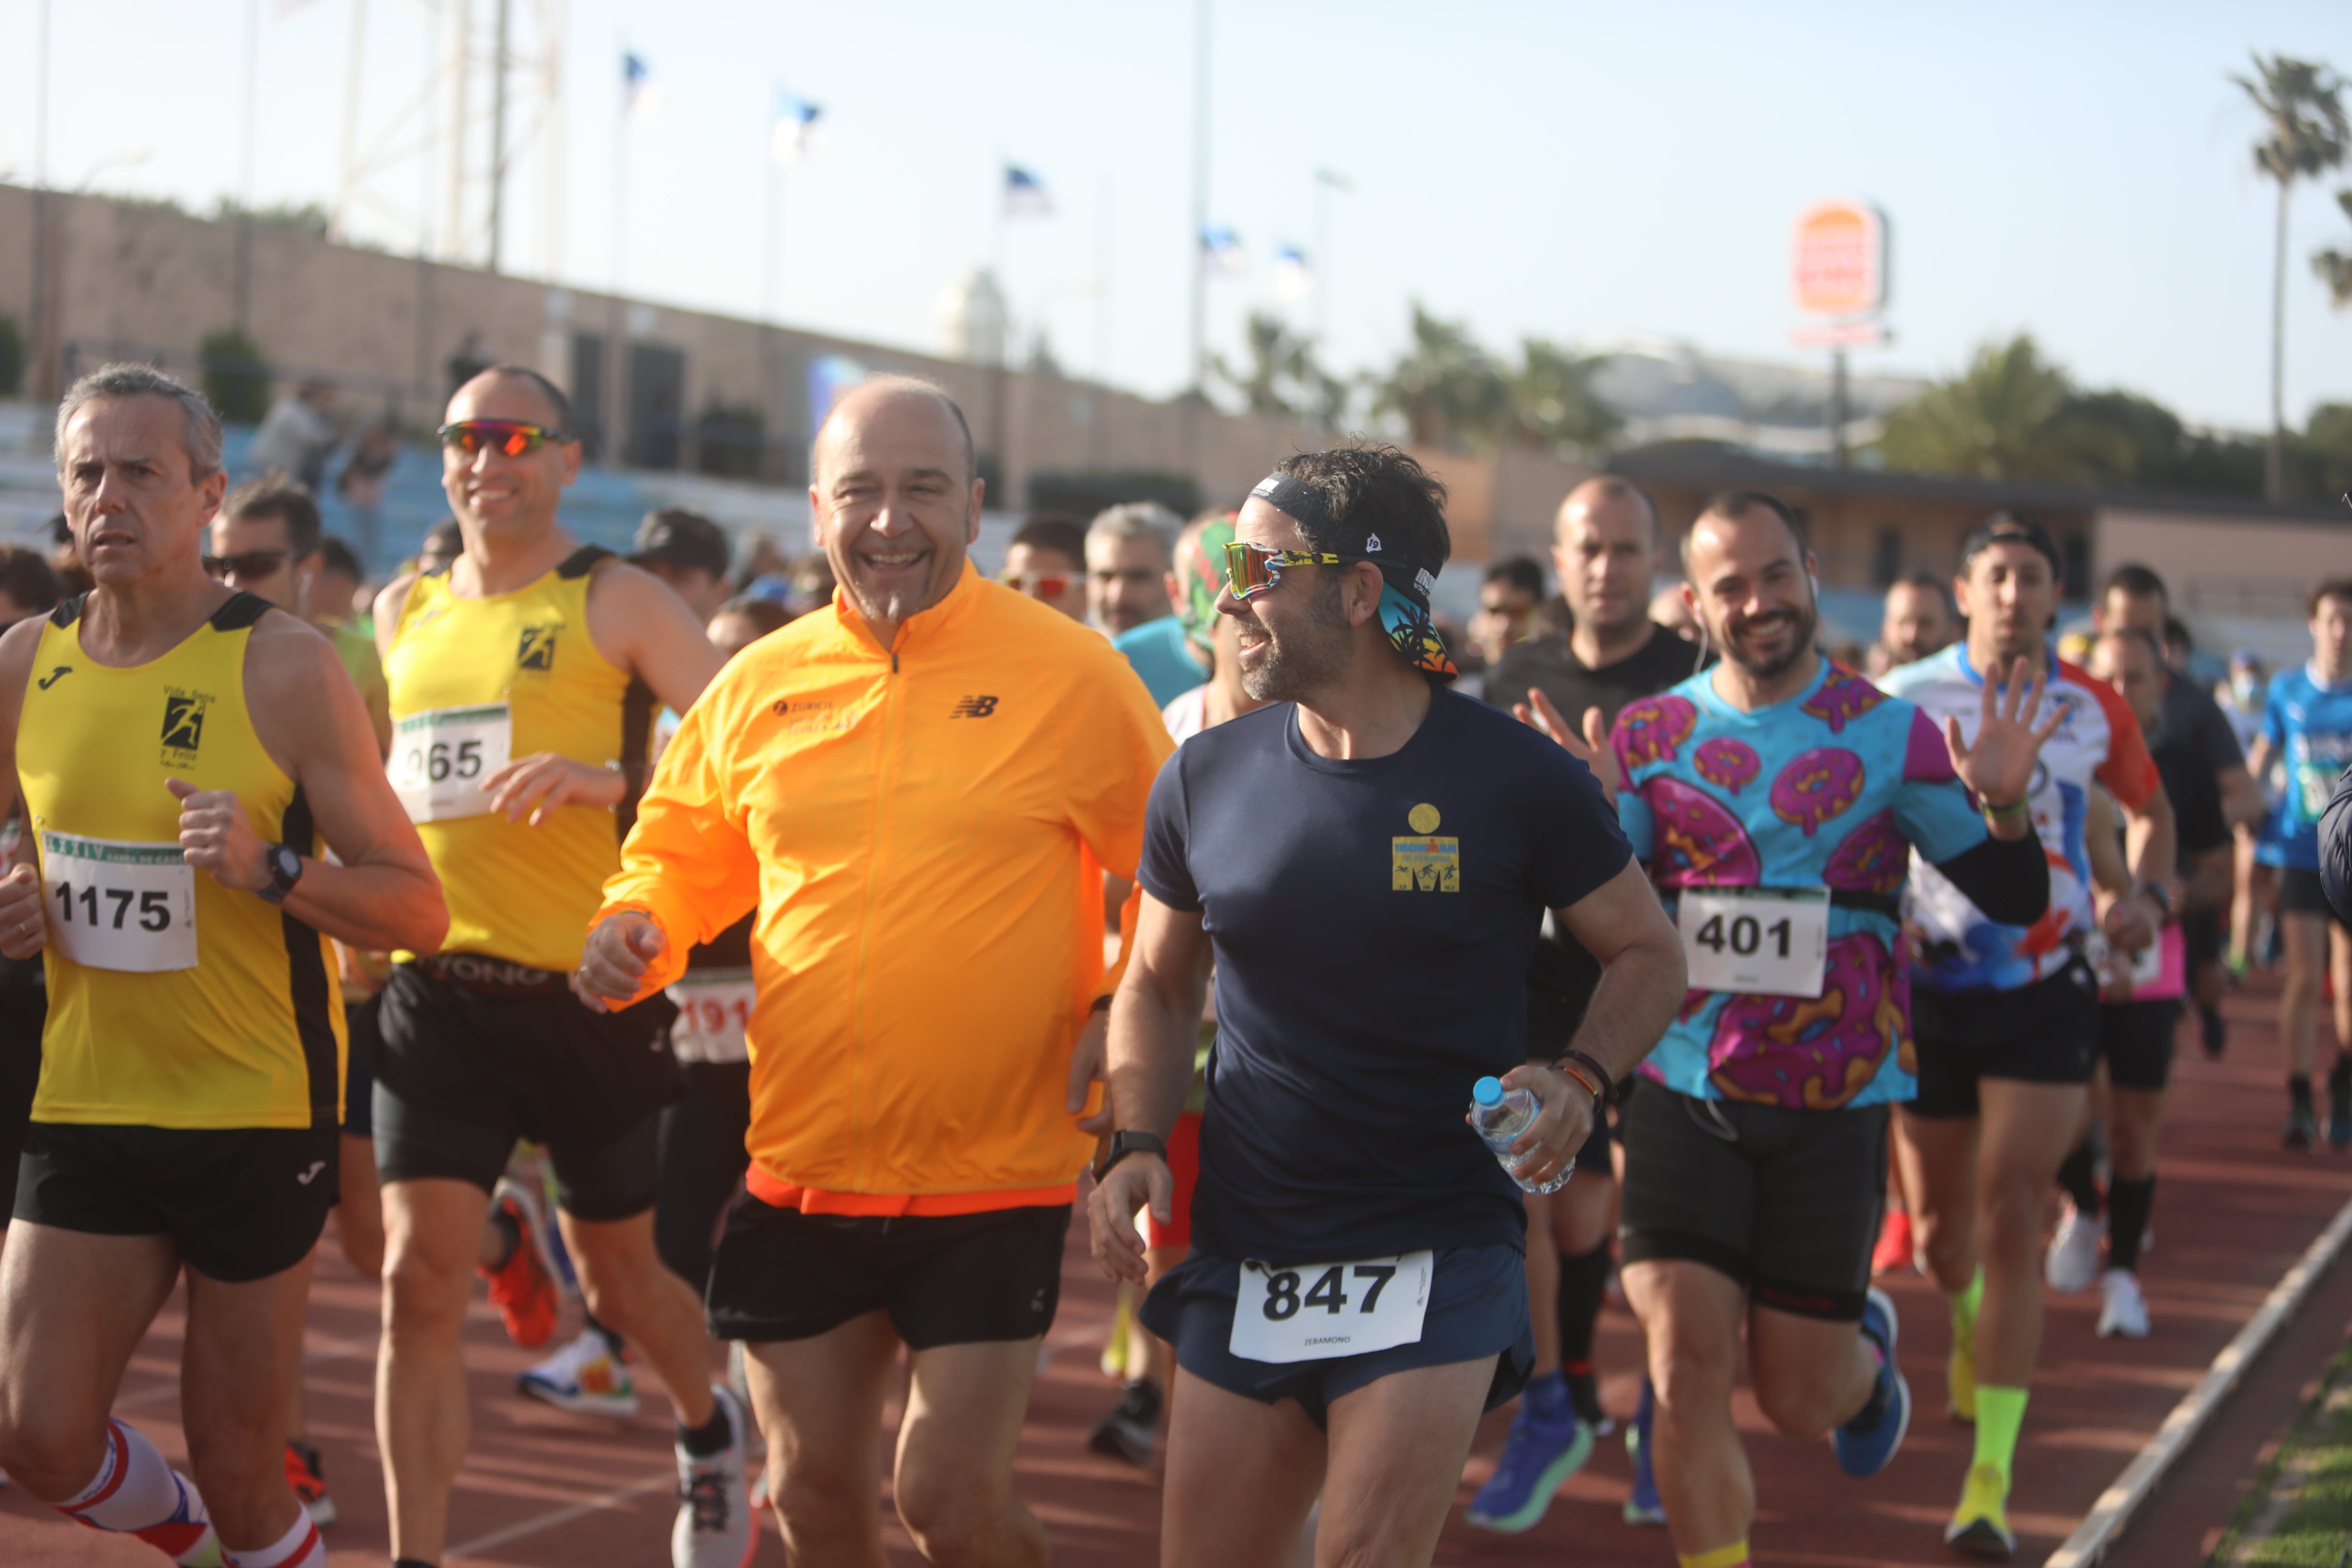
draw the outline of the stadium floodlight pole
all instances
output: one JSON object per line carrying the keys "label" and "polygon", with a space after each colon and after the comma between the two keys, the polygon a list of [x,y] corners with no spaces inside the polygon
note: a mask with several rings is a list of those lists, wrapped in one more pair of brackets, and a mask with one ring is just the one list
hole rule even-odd
{"label": "stadium floodlight pole", "polygon": [[256,117],[257,95],[257,61],[260,0],[248,0],[247,10],[243,91],[241,107],[237,226],[236,231],[233,289],[233,321],[238,333],[246,333],[249,321],[252,213],[255,197]]}
{"label": "stadium floodlight pole", "polygon": [[500,269],[505,185],[507,168],[508,79],[509,57],[510,0],[498,0],[496,14],[496,37],[492,59],[492,124],[489,168],[488,227],[486,270],[496,275]]}
{"label": "stadium floodlight pole", "polygon": [[47,141],[48,112],[50,0],[37,0],[35,68],[35,116],[33,135],[30,297],[26,318],[28,351],[34,368],[31,391],[37,399],[54,395],[58,389],[52,384],[51,359],[46,349],[47,220]]}
{"label": "stadium floodlight pole", "polygon": [[1190,312],[1192,393],[1204,397],[1207,376],[1205,260],[1202,248],[1207,220],[1210,136],[1210,68],[1211,0],[1196,0],[1194,142],[1192,228],[1189,248],[1191,281]]}

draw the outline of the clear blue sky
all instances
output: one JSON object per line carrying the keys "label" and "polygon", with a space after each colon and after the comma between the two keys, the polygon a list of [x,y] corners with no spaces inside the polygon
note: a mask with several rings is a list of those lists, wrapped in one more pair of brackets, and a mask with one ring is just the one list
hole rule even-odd
{"label": "clear blue sky", "polygon": [[[1252,305],[1274,305],[1273,247],[1315,243],[1312,170],[1327,164],[1355,182],[1331,206],[1328,361],[1350,371],[1393,356],[1413,297],[1506,348],[1528,332],[1590,344],[1654,333],[1737,355],[1790,359],[1786,247],[1796,212],[1826,195],[1874,198],[1893,218],[1895,345],[1860,356],[1861,368],[1948,372],[1988,335],[2028,329],[2084,383],[2146,391],[2192,418],[2252,428],[2265,424],[2272,193],[2251,168],[2254,117],[2225,77],[2257,48],[2319,57],[2352,72],[2352,9],[2339,4],[2002,4],[1892,11],[1843,5],[1356,4],[1217,0],[1213,26],[1212,219],[1234,226],[1253,252],[1250,275],[1211,283],[1212,342],[1231,352]],[[781,316],[792,323],[932,350],[940,289],[992,254],[1000,159],[1034,170],[1058,211],[1012,226],[1007,268],[1016,312],[1045,322],[1065,366],[1091,373],[1101,343],[1093,281],[1109,203],[1108,379],[1158,395],[1186,383],[1193,13],[1190,0],[910,0],[842,7],[793,0],[569,0],[562,277],[590,287],[610,282],[620,40],[645,55],[665,93],[660,113],[629,130],[628,284],[656,300],[751,314],[760,305],[769,95],[779,81],[825,106],[818,156],[784,176]],[[98,174],[95,187],[209,203],[236,186],[244,0],[55,0],[49,177],[70,187],[108,157],[143,145],[146,162]],[[256,189],[261,202],[330,199],[336,182],[352,0],[262,0]],[[2321,243],[2352,244],[2330,185],[2297,196],[2290,267],[2288,410],[2352,395],[2352,314],[2332,314],[2305,258]],[[370,137],[422,86],[431,14],[418,0],[370,0],[362,126]],[[20,179],[32,158],[35,0],[0,0],[0,165]],[[540,270],[539,175],[528,156],[509,187],[509,266]],[[370,182],[391,213],[362,220],[386,244],[410,246],[421,174],[413,161]],[[555,0],[511,0],[522,39]],[[497,0],[471,0],[485,32]]]}

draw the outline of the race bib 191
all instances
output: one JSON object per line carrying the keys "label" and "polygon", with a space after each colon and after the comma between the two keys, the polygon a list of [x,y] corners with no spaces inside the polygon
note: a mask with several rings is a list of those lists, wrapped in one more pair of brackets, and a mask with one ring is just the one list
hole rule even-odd
{"label": "race bib 191", "polygon": [[748,969],[720,969],[691,972],[669,986],[667,993],[679,1009],[671,1032],[674,1055],[679,1062],[740,1063],[748,1060],[747,1027],[757,993]]}
{"label": "race bib 191", "polygon": [[1820,997],[1824,978],[1830,896],[1828,889],[1685,888],[1678,889],[1677,924],[1686,955],[1690,988],[1734,994]]}
{"label": "race bib 191", "polygon": [[47,832],[40,834],[42,876],[49,938],[66,959],[86,967],[130,973],[158,973],[195,968],[198,959],[194,909],[194,869],[186,863],[181,845],[101,840]]}
{"label": "race bib 191", "polygon": [[1403,1255],[1345,1262],[1298,1266],[1243,1262],[1229,1348],[1238,1357],[1266,1363],[1286,1363],[1354,1355],[1420,1341],[1433,1270],[1433,1251],[1423,1250]]}
{"label": "race bib 191", "polygon": [[412,714],[397,721],[386,772],[411,821],[419,823],[484,815],[492,809],[483,782],[511,761],[511,718],[507,704],[490,704],[478,707],[434,710]]}

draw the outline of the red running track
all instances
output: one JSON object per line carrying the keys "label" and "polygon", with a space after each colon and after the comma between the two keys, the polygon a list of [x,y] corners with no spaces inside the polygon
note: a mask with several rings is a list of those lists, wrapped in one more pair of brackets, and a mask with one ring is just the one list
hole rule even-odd
{"label": "red running track", "polygon": [[[2096,1296],[2053,1297],[2011,1509],[2023,1563],[2039,1563],[2066,1534],[2352,1192],[2352,1156],[2283,1153],[2275,1144],[2283,1101],[2268,985],[2230,1000],[2232,1043],[2224,1061],[2209,1064],[2184,1033],[2145,1276],[2157,1331],[2144,1342],[2095,1340]],[[532,1358],[507,1344],[489,1309],[478,1302],[467,1330],[476,1438],[455,1499],[448,1563],[590,1568],[663,1563],[671,1507],[667,1408],[656,1394],[631,1424],[562,1415],[512,1393],[513,1376]],[[1858,1483],[1838,1473],[1826,1447],[1773,1436],[1744,1394],[1738,1411],[1759,1479],[1756,1560],[1774,1565],[1955,1564],[1939,1536],[1969,1456],[1969,1434],[1941,1414],[1948,1317],[1932,1287],[1910,1275],[1889,1281],[1904,1316],[1900,1357],[1921,1404],[1905,1449],[1882,1477]],[[1087,1452],[1084,1435],[1116,1396],[1095,1365],[1113,1296],[1085,1256],[1083,1218],[1073,1229],[1063,1304],[1020,1453],[1020,1491],[1046,1524],[1060,1564],[1132,1568],[1157,1561],[1157,1477]],[[2119,1542],[2116,1563],[2200,1562],[2301,1388],[2339,1341],[2352,1269],[2337,1268],[2279,1351],[2263,1359],[2211,1436],[2191,1448],[2144,1524]],[[329,1245],[320,1268],[307,1331],[310,1420],[343,1521],[328,1533],[334,1563],[366,1568],[389,1561],[371,1413],[376,1301]],[[1610,1438],[1534,1531],[1507,1540],[1470,1531],[1455,1512],[1437,1554],[1440,1563],[1670,1564],[1664,1534],[1620,1522],[1627,1474],[1622,1446]],[[15,1489],[0,1492],[0,1563],[24,1568],[71,1563],[149,1568],[158,1560],[143,1547],[67,1524]],[[125,1379],[118,1411],[184,1460],[174,1384],[182,1330],[175,1303],[159,1321]],[[1606,1403],[1622,1415],[1635,1402],[1638,1345],[1630,1317],[1613,1307],[1605,1317],[1599,1355]],[[1508,1423],[1506,1410],[1484,1424],[1460,1500],[1484,1481]],[[894,1563],[919,1562],[884,1502]],[[783,1563],[771,1518],[758,1561]]]}

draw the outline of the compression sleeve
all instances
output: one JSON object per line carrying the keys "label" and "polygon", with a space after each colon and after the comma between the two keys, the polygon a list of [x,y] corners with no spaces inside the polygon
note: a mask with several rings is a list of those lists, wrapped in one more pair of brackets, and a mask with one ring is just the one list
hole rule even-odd
{"label": "compression sleeve", "polygon": [[2041,919],[2049,907],[2050,891],[2048,858],[2030,824],[2025,836],[2013,841],[1990,836],[1973,847],[1936,865],[1939,871],[1990,920],[2002,925],[2027,926]]}

